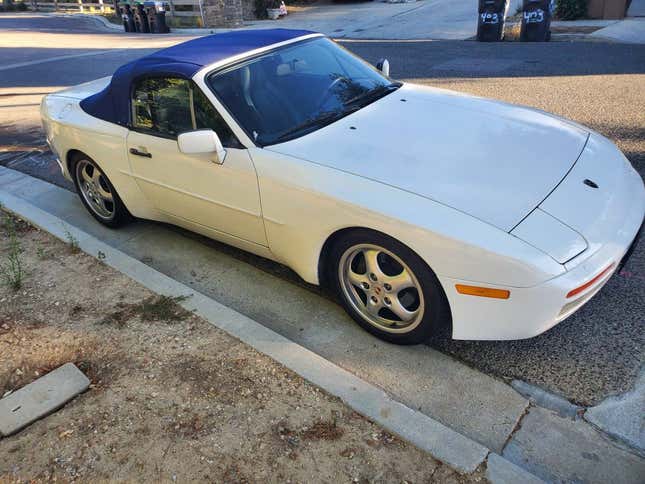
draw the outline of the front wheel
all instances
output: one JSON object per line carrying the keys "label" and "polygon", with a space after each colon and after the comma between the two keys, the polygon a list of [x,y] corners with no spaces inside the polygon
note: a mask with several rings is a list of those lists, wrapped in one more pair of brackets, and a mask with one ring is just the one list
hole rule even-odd
{"label": "front wheel", "polygon": [[73,162],[74,183],[82,203],[94,218],[103,224],[113,228],[118,227],[128,222],[131,218],[130,214],[107,177],[94,161],[85,155],[78,155]]}
{"label": "front wheel", "polygon": [[436,276],[423,260],[409,248],[396,240],[383,234],[366,230],[355,230],[340,240],[331,248],[328,278],[341,300],[346,310],[360,326],[381,339],[398,344],[418,344],[427,341],[433,333],[450,326],[450,311],[445,294]]}

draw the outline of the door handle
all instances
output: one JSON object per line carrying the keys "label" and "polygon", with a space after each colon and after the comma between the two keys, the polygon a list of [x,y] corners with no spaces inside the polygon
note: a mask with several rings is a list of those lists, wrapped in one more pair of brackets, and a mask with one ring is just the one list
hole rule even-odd
{"label": "door handle", "polygon": [[144,151],[140,151],[134,148],[130,148],[129,151],[130,153],[134,155],[139,156],[150,158],[152,157],[151,153],[146,152]]}

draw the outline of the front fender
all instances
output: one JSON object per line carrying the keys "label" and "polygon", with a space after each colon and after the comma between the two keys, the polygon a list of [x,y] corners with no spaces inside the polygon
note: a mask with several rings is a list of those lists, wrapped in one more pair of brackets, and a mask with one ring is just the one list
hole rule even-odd
{"label": "front fender", "polygon": [[324,243],[334,232],[349,227],[363,227],[379,231],[398,239],[422,257],[439,277],[512,287],[531,287],[564,272],[564,268],[544,253],[502,230],[442,204],[387,185],[290,156],[254,148],[250,150],[258,174],[263,214],[270,248],[277,259],[294,269],[302,278],[311,283],[318,283],[318,263]]}

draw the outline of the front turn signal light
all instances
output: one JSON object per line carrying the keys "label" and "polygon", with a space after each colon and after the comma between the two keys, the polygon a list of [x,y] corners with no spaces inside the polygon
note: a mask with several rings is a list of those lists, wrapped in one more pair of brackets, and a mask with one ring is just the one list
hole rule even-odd
{"label": "front turn signal light", "polygon": [[492,298],[501,299],[509,299],[510,295],[510,291],[508,290],[485,287],[467,285],[457,284],[455,285],[457,292],[461,294],[475,296]]}

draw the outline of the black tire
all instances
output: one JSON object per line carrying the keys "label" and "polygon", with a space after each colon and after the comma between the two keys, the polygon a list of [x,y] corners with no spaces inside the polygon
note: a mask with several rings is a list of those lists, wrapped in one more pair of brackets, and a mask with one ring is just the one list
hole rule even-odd
{"label": "black tire", "polygon": [[[447,328],[451,328],[451,315],[448,301],[441,285],[435,274],[421,258],[412,250],[397,240],[382,233],[365,229],[356,229],[341,236],[330,248],[325,269],[326,282],[337,295],[342,305],[352,318],[364,329],[382,340],[392,343],[402,345],[420,344],[426,342],[434,335],[444,335]],[[419,283],[423,296],[423,312],[419,322],[409,331],[395,333],[382,329],[366,319],[357,309],[349,296],[345,292],[341,278],[342,268],[346,263],[341,259],[356,246],[371,245],[381,247],[397,257],[412,271],[414,277]]]}
{"label": "black tire", "polygon": [[[130,222],[133,218],[123,203],[116,190],[109,179],[95,161],[85,154],[77,153],[70,162],[70,172],[74,181],[77,193],[82,203],[90,214],[99,222],[104,225],[111,228],[118,228]],[[104,188],[108,188],[111,195],[112,195],[113,213],[110,217],[101,216],[88,202],[85,197],[81,187],[77,170],[79,163],[88,164],[100,173],[101,177],[101,183],[105,184]]]}

